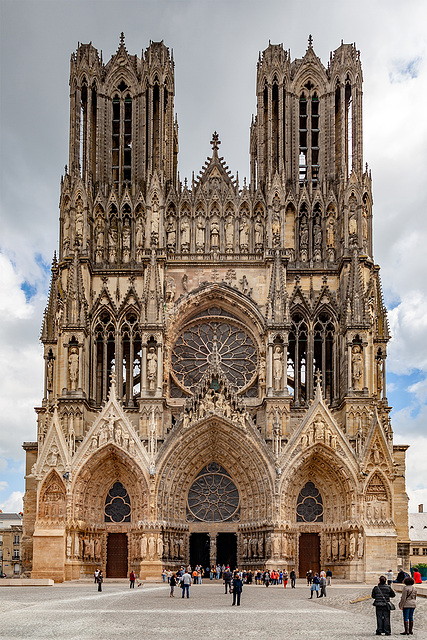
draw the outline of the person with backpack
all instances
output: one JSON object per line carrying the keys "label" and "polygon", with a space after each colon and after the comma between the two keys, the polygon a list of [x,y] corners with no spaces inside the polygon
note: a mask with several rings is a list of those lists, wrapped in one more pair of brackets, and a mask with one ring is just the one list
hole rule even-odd
{"label": "person with backpack", "polygon": [[312,579],[312,583],[310,589],[311,594],[309,599],[313,599],[313,593],[316,592],[316,596],[318,599],[319,595],[320,585],[320,581],[319,577],[317,573],[315,573]]}
{"label": "person with backpack", "polygon": [[103,575],[101,570],[100,570],[96,579],[98,586],[98,592],[102,592]]}

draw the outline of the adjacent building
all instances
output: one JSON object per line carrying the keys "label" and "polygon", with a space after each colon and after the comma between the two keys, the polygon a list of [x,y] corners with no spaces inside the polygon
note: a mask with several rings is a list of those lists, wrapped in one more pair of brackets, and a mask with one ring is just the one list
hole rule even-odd
{"label": "adjacent building", "polygon": [[250,180],[240,183],[221,156],[219,134],[212,134],[210,155],[195,179],[180,181],[178,174],[178,126],[174,108],[174,59],[164,42],[151,42],[141,56],[129,55],[122,37],[117,51],[106,64],[93,44],[81,44],[70,60],[70,161],[61,179],[59,253],[53,260],[51,286],[42,329],[45,365],[45,391],[38,413],[37,441],[25,443],[27,469],[24,505],[24,563],[27,574],[63,581],[90,574],[99,566],[109,576],[125,576],[132,569],[145,578],[182,563],[295,568],[299,574],[328,565],[335,575],[359,581],[375,577],[388,566],[409,565],[408,501],[405,489],[405,445],[394,445],[386,391],[386,364],[389,333],[378,268],[373,258],[371,174],[363,159],[362,112],[362,70],[359,52],[353,44],[340,44],[325,66],[316,55],[310,37],[305,57],[293,60],[283,46],[270,44],[258,57],[256,87],[257,111],[250,125]]}
{"label": "adjacent building", "polygon": [[0,550],[1,576],[7,578],[20,576],[22,572],[22,549],[21,551],[23,525],[22,524],[22,514],[10,513],[4,513],[0,512]]}

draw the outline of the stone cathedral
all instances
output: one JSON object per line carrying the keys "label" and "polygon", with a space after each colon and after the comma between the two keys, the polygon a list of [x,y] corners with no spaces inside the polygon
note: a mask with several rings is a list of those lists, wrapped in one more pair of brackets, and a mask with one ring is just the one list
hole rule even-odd
{"label": "stone cathedral", "polygon": [[92,44],[80,44],[71,57],[69,163],[61,180],[59,252],[53,259],[50,291],[41,333],[45,364],[45,389],[38,415],[37,441],[23,443],[27,458],[24,506],[24,565],[28,574],[62,581],[88,576],[98,567],[111,577],[125,577],[132,570],[145,579],[182,564],[228,564],[246,569],[295,568],[301,577],[308,569],[331,568],[335,576],[356,580],[371,579],[390,567],[407,566],[409,545],[405,483],[405,445],[394,445],[386,393],[386,363],[389,332],[377,264],[373,260],[371,173],[362,161],[362,72],[359,52],[353,44],[340,44],[325,67],[314,52],[311,36],[304,57],[293,61],[282,45],[269,45],[257,59],[256,112],[250,125],[250,180],[240,183],[221,156],[219,135],[213,132],[206,162],[197,176],[180,182],[178,171],[178,125],[174,110],[174,59],[164,42],[151,42],[141,57],[128,54],[122,34],[118,50],[106,64]]}

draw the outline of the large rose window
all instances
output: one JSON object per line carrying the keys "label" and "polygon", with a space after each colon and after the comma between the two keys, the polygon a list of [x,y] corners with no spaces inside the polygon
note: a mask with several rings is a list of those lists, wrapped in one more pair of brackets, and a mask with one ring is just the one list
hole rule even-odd
{"label": "large rose window", "polygon": [[232,387],[240,390],[249,386],[253,383],[257,373],[257,350],[253,340],[244,326],[237,320],[224,317],[210,317],[204,321],[200,319],[195,320],[186,327],[178,338],[172,351],[172,367],[174,380],[182,388],[188,390],[202,379],[209,366],[215,366],[222,371]]}
{"label": "large rose window", "polygon": [[239,495],[238,490],[233,481],[225,469],[216,463],[210,463],[199,473],[191,487],[188,494],[187,505],[187,521],[201,520],[211,522],[217,522],[229,520],[238,520],[239,502]]}

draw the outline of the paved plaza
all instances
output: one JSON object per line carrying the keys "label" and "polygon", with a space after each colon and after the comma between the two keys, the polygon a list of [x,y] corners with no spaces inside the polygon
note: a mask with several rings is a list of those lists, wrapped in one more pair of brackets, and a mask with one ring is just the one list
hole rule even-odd
{"label": "paved plaza", "polygon": [[[67,583],[50,587],[5,587],[0,589],[0,638],[43,640],[53,638],[57,640],[112,640],[131,637],[152,640],[165,640],[181,638],[207,638],[217,640],[227,637],[263,640],[304,639],[319,636],[330,639],[348,639],[356,640],[375,637],[375,613],[370,600],[349,604],[353,600],[360,599],[371,592],[371,586],[340,583],[328,589],[328,599],[308,600],[309,592],[302,579],[295,590],[278,586],[266,587],[253,585],[244,587],[241,607],[231,607],[231,595],[226,595],[221,581],[191,586],[189,599],[182,600],[180,589],[176,589],[176,598],[169,598],[169,587],[162,584],[149,584],[130,590],[127,582],[107,581],[103,584],[103,593],[97,593],[95,584],[87,582]],[[392,634],[397,636],[402,629],[400,612],[394,612],[392,619]],[[419,610],[421,622],[423,608],[427,604],[424,598]],[[427,638],[418,626],[417,636]]]}

